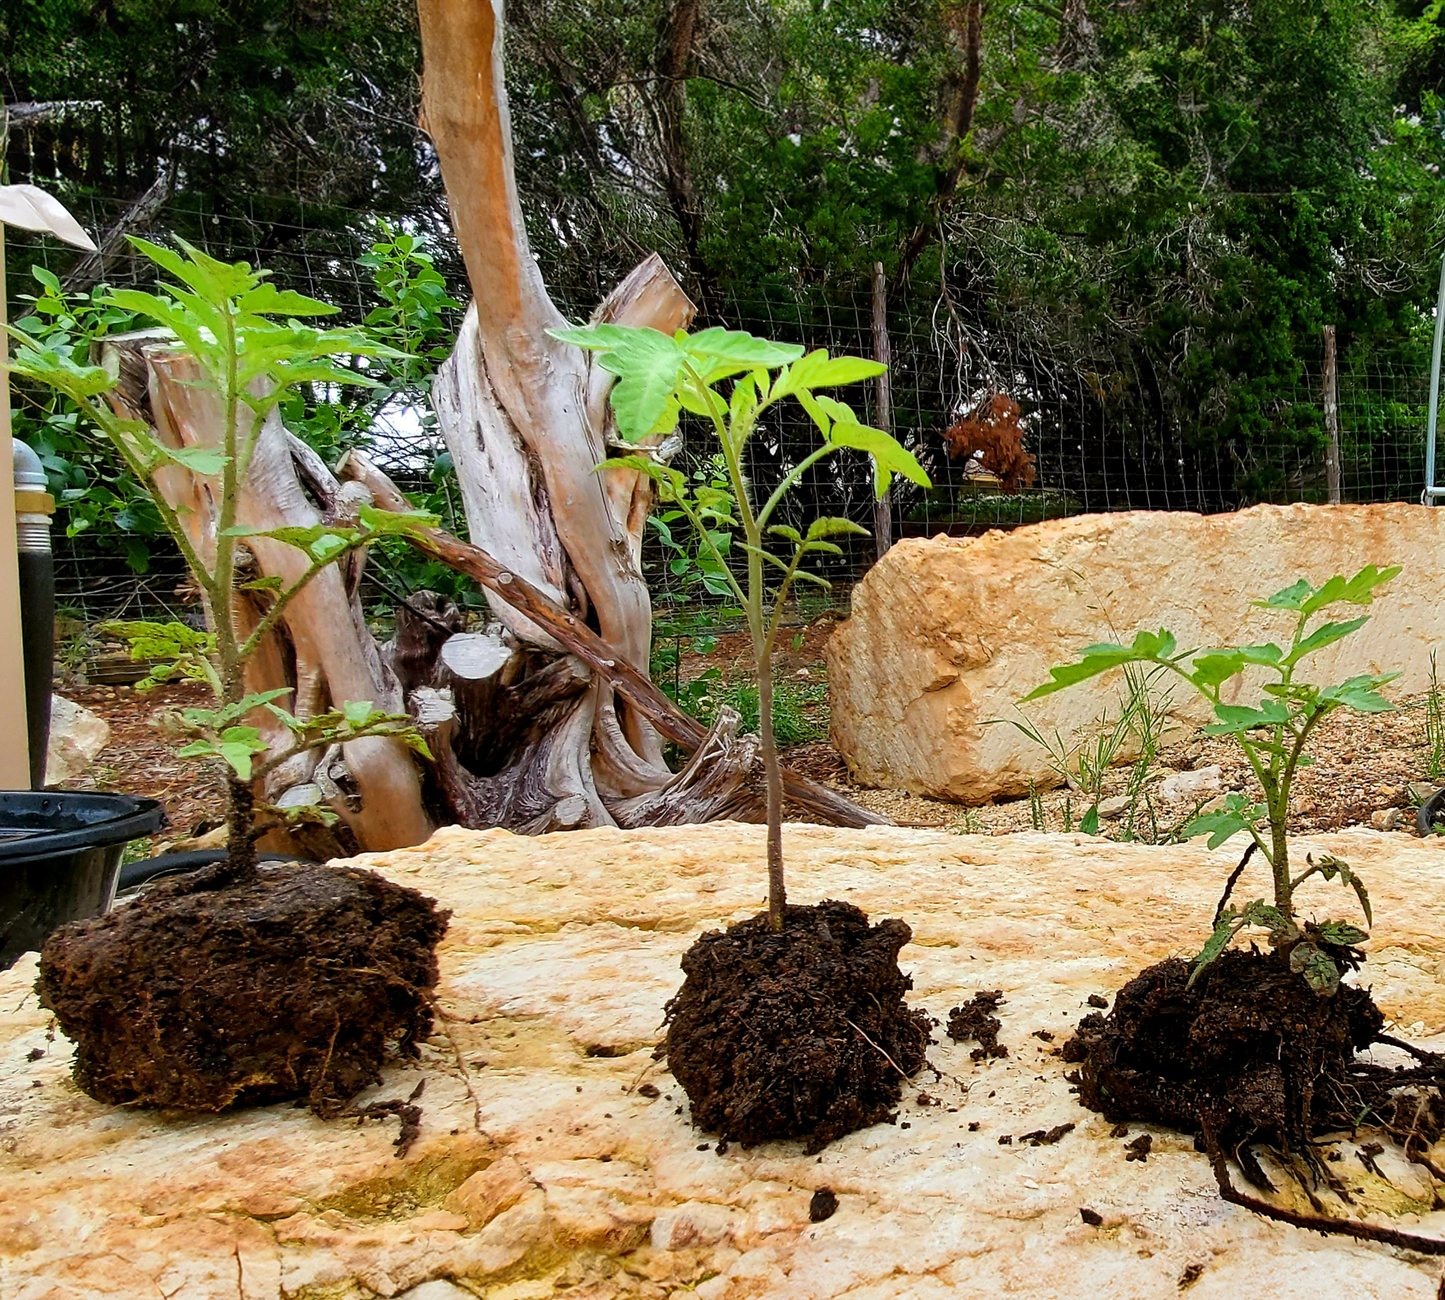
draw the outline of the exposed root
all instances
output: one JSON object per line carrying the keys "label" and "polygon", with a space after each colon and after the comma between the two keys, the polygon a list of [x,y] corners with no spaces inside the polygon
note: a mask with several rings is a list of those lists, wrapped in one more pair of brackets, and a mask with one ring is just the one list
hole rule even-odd
{"label": "exposed root", "polygon": [[1321,1214],[1304,1214],[1282,1208],[1236,1189],[1231,1181],[1224,1152],[1211,1125],[1206,1122],[1204,1129],[1205,1147],[1222,1199],[1274,1220],[1323,1234],[1345,1235],[1360,1240],[1378,1242],[1428,1255],[1445,1255],[1445,1241],[1423,1237],[1378,1225],[1331,1217]]}

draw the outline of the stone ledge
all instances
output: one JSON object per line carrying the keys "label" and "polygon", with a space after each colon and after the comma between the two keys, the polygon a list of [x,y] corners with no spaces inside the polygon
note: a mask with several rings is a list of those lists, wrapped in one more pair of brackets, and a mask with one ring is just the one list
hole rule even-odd
{"label": "stone ledge", "polygon": [[[764,895],[762,828],[725,825],[670,830],[578,832],[535,839],[446,829],[418,848],[361,859],[455,910],[439,987],[480,1106],[480,1134],[445,1037],[433,1038],[417,1065],[394,1067],[376,1097],[406,1096],[424,1076],[422,1136],[404,1161],[392,1156],[393,1125],[324,1122],[286,1105],[200,1119],[107,1109],[80,1095],[68,1081],[68,1052],[29,993],[33,960],[0,977],[0,1295],[7,1300],[102,1300],[163,1295],[196,1300],[353,1300],[412,1295],[413,1300],[664,1297],[902,1300],[993,1295],[1166,1300],[1192,1265],[1203,1266],[1189,1297],[1309,1300],[1342,1278],[1360,1300],[1434,1297],[1440,1264],[1269,1224],[1219,1201],[1204,1161],[1184,1138],[1158,1131],[1148,1163],[1127,1163],[1104,1122],[1076,1105],[1052,1051],[1081,1013],[1088,993],[1108,993],[1150,960],[1195,948],[1237,848],[1150,848],[1076,836],[963,837],[890,828],[849,831],[791,825],[785,834],[794,900],[846,897],[875,916],[902,915],[917,935],[902,957],[916,979],[915,1001],[939,1017],[980,988],[1002,988],[1005,1058],[978,1065],[946,1038],[930,1051],[944,1078],[924,1074],[906,1088],[897,1123],[854,1134],[810,1160],[794,1142],[717,1154],[690,1126],[679,1090],[649,1055],[682,953],[699,930],[753,913]],[[1380,920],[1366,973],[1386,1011],[1418,1039],[1445,1033],[1445,850],[1366,830],[1301,841],[1345,855],[1366,875]],[[1433,1212],[1419,1171],[1384,1156],[1385,1184],[1350,1159],[1342,1166],[1372,1214],[1397,1213],[1417,1231],[1445,1237],[1445,1212]],[[809,1197],[820,1186],[838,1193],[839,1212],[819,1225],[808,1221]],[[1020,1144],[1020,1134],[1072,1121],[1078,1127],[1052,1147]],[[1344,911],[1342,893],[1322,886],[1309,903]],[[1080,1221],[1081,1206],[1102,1216],[1098,1228]]]}

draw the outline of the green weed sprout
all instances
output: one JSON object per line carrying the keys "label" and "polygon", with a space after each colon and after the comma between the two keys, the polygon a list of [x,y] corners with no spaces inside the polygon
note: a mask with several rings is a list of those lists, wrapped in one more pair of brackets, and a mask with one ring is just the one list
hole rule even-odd
{"label": "green weed sprout", "polygon": [[[1358,675],[1331,687],[1300,681],[1296,670],[1309,655],[1351,635],[1368,621],[1368,615],[1309,628],[1316,615],[1336,604],[1371,605],[1375,591],[1401,571],[1368,565],[1348,580],[1338,574],[1316,588],[1304,578],[1254,606],[1293,616],[1293,633],[1288,646],[1270,643],[1219,650],[1178,650],[1176,638],[1166,630],[1137,632],[1131,645],[1099,644],[1086,647],[1077,662],[1050,669],[1051,680],[1025,696],[1025,701],[1040,698],[1127,664],[1156,664],[1183,679],[1211,703],[1217,722],[1204,728],[1207,735],[1229,736],[1240,746],[1263,792],[1263,803],[1237,793],[1228,795],[1224,809],[1197,817],[1182,830],[1185,835],[1208,833],[1211,849],[1243,830],[1271,867],[1273,901],[1255,900],[1240,908],[1228,906],[1229,888],[1217,914],[1212,935],[1195,960],[1190,983],[1248,926],[1263,927],[1270,943],[1319,995],[1332,995],[1339,985],[1341,957],[1369,936],[1354,924],[1331,920],[1299,923],[1293,901],[1299,885],[1316,874],[1354,889],[1367,924],[1373,924],[1368,892],[1359,877],[1344,860],[1327,854],[1292,875],[1286,831],[1292,784],[1296,773],[1311,761],[1305,750],[1310,735],[1324,718],[1343,707],[1370,714],[1392,711],[1395,707],[1378,692],[1399,673]],[[1257,707],[1224,703],[1222,687],[1252,668],[1268,678]]]}
{"label": "green weed sprout", "polygon": [[[244,879],[256,871],[255,841],[260,831],[252,784],[298,753],[371,736],[392,736],[425,754],[425,745],[407,717],[376,710],[370,701],[346,701],[321,714],[298,718],[277,702],[290,688],[246,693],[243,671],[296,595],[326,566],[383,536],[435,522],[434,517],[361,508],[357,523],[256,530],[236,526],[237,509],[265,416],[299,385],[371,385],[366,375],[333,362],[336,355],[398,357],[398,353],[356,329],[316,330],[299,319],[333,314],[336,308],[275,286],[245,263],[225,264],[178,240],[182,253],[134,238],[135,247],[178,283],[159,283],[155,293],[132,289],[111,290],[107,305],[157,322],[198,365],[202,382],[217,398],[224,423],[219,445],[178,447],[160,441],[145,422],[119,416],[105,399],[116,376],[77,357],[76,348],[48,346],[45,341],[12,327],[17,349],[8,366],[15,374],[62,392],[103,435],[135,481],[143,486],[202,593],[209,617],[209,630],[198,631],[178,622],[128,622],[113,627],[131,641],[133,658],[161,661],[142,686],[177,677],[206,682],[217,707],[182,709],[178,723],[192,737],[179,756],[219,758],[228,770],[229,816],[227,878]],[[218,513],[213,553],[202,553],[158,483],[158,475],[177,464],[208,483]],[[241,583],[237,567],[248,538],[260,536],[295,546],[309,558],[304,572],[289,585],[275,575]],[[291,734],[289,745],[272,748],[246,717],[258,709],[268,709]],[[240,622],[240,589],[267,603],[261,616],[249,629]]]}
{"label": "green weed sprout", "polygon": [[[599,468],[628,467],[654,480],[660,500],[684,517],[700,542],[699,564],[711,587],[731,594],[746,613],[757,673],[759,730],[766,781],[768,828],[769,916],[773,930],[782,930],[786,899],[781,840],[782,782],[774,732],[771,657],[789,590],[800,580],[827,588],[828,581],[802,567],[810,555],[842,553],[831,537],[868,532],[847,518],[816,518],[803,530],[773,521],[785,496],[814,465],[843,450],[859,450],[873,458],[877,495],[885,493],[895,472],[926,488],[931,482],[915,458],[885,431],[865,425],[848,405],[820,392],[874,378],[886,369],[881,363],[764,340],[744,332],[713,328],[692,334],[602,324],[550,332],[557,338],[594,352],[601,367],[618,378],[609,395],[619,435],[628,444],[672,433],[684,410],[707,421],[716,435],[725,473],[694,479],[659,461],[649,449],[606,461]],[[765,501],[755,500],[747,470],[747,450],[764,414],[790,397],[802,405],[821,434],[821,444],[790,468]],[[747,571],[741,582],[727,561],[738,528]],[[725,379],[732,385],[725,396],[716,386]]]}

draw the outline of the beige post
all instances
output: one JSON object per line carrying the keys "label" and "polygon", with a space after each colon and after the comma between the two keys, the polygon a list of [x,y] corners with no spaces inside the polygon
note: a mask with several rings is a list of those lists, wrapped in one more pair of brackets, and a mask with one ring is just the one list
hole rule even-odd
{"label": "beige post", "polygon": [[[30,787],[20,615],[9,375],[8,368],[0,364],[0,789],[24,790]],[[95,245],[57,200],[31,185],[0,186],[0,328],[6,321],[4,226],[8,224],[49,233],[79,247],[94,251]],[[8,356],[8,336],[4,336],[2,356]]]}
{"label": "beige post", "polygon": [[[0,789],[28,789],[30,784],[21,636],[10,411],[9,370],[0,367],[0,738]],[[6,319],[4,244],[3,226],[0,226],[0,323]]]}

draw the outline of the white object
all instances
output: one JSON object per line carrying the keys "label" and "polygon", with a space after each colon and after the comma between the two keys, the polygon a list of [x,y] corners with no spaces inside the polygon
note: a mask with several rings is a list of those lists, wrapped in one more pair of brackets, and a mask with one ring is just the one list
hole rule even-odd
{"label": "white object", "polygon": [[51,717],[45,780],[48,788],[68,787],[85,774],[110,739],[110,727],[101,717],[77,703],[56,694],[51,696]]}
{"label": "white object", "polygon": [[49,234],[86,251],[96,251],[96,245],[76,220],[58,200],[36,186],[20,184],[0,187],[0,223]]}
{"label": "white object", "polygon": [[1193,771],[1177,773],[1163,780],[1158,787],[1158,795],[1161,800],[1172,803],[1190,802],[1211,799],[1223,791],[1223,775],[1221,767],[1214,765]]}

